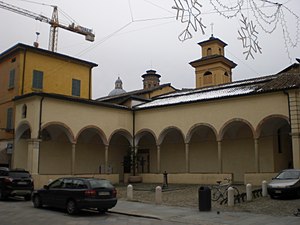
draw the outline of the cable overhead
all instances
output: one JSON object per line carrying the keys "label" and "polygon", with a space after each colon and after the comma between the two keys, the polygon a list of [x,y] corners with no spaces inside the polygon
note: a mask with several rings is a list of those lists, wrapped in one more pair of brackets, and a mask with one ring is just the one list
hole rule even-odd
{"label": "cable overhead", "polygon": [[[92,29],[87,28],[79,25],[74,22],[68,25],[63,24],[59,22],[58,15],[58,7],[53,5],[50,6],[53,7],[53,11],[51,19],[45,16],[13,5],[0,1],[0,8],[31,18],[39,21],[42,22],[50,24],[49,46],[48,50],[55,52],[57,51],[58,33],[58,28],[60,28],[76,33],[83,35],[84,35],[86,40],[89,41],[93,42],[95,38],[95,36]],[[30,1],[31,3],[35,3],[37,4],[39,3]]]}

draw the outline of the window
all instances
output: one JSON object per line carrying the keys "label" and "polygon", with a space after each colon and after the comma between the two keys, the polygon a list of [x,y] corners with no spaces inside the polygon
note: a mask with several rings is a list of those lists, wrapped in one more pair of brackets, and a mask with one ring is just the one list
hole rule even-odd
{"label": "window", "polygon": [[212,79],[212,73],[209,71],[208,71],[204,73],[203,82],[203,84],[211,84],[213,80]]}
{"label": "window", "polygon": [[9,78],[9,82],[8,87],[10,89],[14,88],[15,78],[15,69],[11,69],[13,70],[10,70]]}
{"label": "window", "polygon": [[26,118],[27,114],[27,107],[25,103],[22,108],[22,118]]}
{"label": "window", "polygon": [[7,122],[6,129],[8,130],[12,130],[13,128],[13,110],[12,108],[8,108],[7,111]]}
{"label": "window", "polygon": [[43,89],[43,72],[41,71],[34,70],[33,73],[33,79],[32,88],[37,89]]}
{"label": "window", "polygon": [[212,49],[210,48],[207,49],[207,54],[208,56],[212,55]]}
{"label": "window", "polygon": [[76,79],[72,79],[72,95],[75,96],[80,96],[80,89],[81,81]]}

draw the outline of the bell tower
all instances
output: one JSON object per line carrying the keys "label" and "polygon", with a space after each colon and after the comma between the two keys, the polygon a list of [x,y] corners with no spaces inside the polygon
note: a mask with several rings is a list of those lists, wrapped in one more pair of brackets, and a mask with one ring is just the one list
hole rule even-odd
{"label": "bell tower", "polygon": [[191,62],[190,61],[190,65],[195,68],[196,84],[196,88],[211,86],[228,83],[232,82],[232,69],[236,67],[237,64],[230,60],[225,57],[224,48],[227,44],[221,40],[212,36],[208,40],[198,43],[201,47],[202,51],[202,58]]}

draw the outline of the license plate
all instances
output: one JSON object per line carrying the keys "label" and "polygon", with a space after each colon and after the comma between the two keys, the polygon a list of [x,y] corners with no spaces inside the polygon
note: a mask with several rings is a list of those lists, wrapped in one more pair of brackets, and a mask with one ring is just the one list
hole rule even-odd
{"label": "license plate", "polygon": [[280,194],[281,192],[281,190],[275,190],[276,195],[277,194]]}
{"label": "license plate", "polygon": [[28,183],[24,181],[21,181],[17,183],[20,185],[26,185]]}
{"label": "license plate", "polygon": [[108,192],[98,192],[98,195],[101,196],[107,196],[111,194]]}

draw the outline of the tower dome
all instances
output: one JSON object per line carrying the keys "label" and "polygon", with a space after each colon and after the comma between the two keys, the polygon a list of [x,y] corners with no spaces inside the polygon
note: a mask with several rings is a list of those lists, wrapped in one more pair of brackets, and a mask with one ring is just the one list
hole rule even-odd
{"label": "tower dome", "polygon": [[122,94],[127,92],[123,89],[122,85],[123,83],[121,79],[120,78],[119,76],[118,78],[115,82],[115,87],[108,95],[108,96],[112,96]]}

